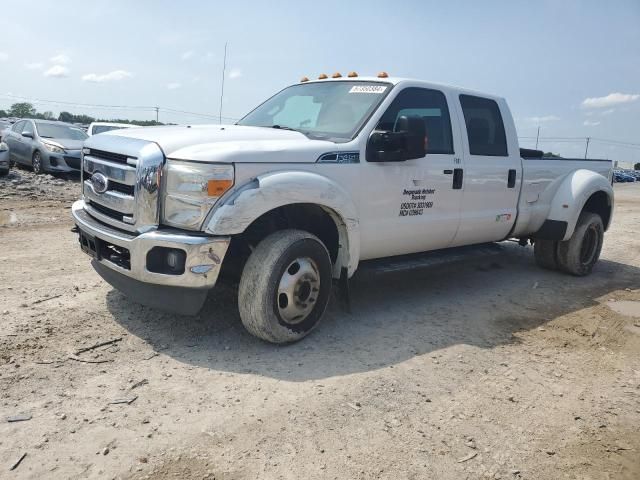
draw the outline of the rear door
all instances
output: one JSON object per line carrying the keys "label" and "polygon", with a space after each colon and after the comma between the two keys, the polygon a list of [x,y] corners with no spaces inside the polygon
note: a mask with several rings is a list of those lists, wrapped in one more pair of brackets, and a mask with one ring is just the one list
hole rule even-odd
{"label": "rear door", "polygon": [[11,129],[6,136],[5,141],[9,147],[10,153],[10,158],[12,161],[22,163],[21,155],[20,153],[23,148],[22,137],[21,133],[25,123],[25,121],[19,121],[14,124]]}
{"label": "rear door", "polygon": [[500,105],[496,100],[479,96],[462,94],[458,96],[457,107],[466,131],[463,135],[464,157],[463,188],[460,222],[453,244],[455,246],[502,240],[510,233],[516,219],[518,198],[522,176],[522,167],[517,142],[508,140],[515,139],[515,129],[509,112],[503,100]]}

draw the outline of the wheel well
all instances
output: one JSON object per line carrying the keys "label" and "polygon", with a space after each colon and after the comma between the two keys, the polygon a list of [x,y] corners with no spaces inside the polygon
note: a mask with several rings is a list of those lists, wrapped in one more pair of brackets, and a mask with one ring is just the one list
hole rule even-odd
{"label": "wheel well", "polygon": [[583,207],[583,211],[585,211],[597,214],[601,217],[605,230],[608,226],[611,215],[611,202],[609,197],[605,191],[599,191],[591,195]]}
{"label": "wheel well", "polygon": [[250,224],[243,233],[233,237],[223,264],[221,275],[239,278],[244,264],[255,247],[266,237],[272,233],[289,228],[303,230],[313,234],[321,240],[327,249],[333,264],[337,263],[340,247],[340,237],[336,221],[328,211],[316,204],[299,203],[282,206],[265,213]]}

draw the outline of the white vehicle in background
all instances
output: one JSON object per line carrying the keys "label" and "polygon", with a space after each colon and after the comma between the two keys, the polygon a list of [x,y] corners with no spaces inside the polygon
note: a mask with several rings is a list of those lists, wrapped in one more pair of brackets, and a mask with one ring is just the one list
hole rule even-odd
{"label": "white vehicle in background", "polygon": [[89,138],[83,148],[83,196],[72,208],[82,250],[93,257],[93,266],[104,279],[136,301],[159,308],[194,314],[200,310],[208,291],[229,274],[239,273],[238,304],[243,325],[254,335],[275,344],[296,341],[308,334],[322,318],[335,279],[346,294],[350,277],[369,260],[434,251],[513,239],[533,244],[538,265],[578,276],[589,275],[598,258],[613,213],[612,162],[607,160],[544,158],[542,152],[520,149],[514,121],[504,98],[427,82],[388,77],[360,78],[353,72],[346,78],[321,76],[317,82],[306,79],[275,94],[234,125],[167,126],[114,132]]}
{"label": "white vehicle in background", "polygon": [[92,122],[89,126],[87,130],[87,135],[91,136],[110,131],[115,130],[130,128],[141,128],[136,125],[119,123],[105,122]]}

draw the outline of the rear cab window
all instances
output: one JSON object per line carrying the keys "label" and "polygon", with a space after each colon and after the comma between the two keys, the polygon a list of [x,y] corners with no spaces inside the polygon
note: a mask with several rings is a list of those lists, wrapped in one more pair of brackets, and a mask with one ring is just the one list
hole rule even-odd
{"label": "rear cab window", "polygon": [[465,121],[469,146],[469,152],[472,155],[485,156],[508,156],[506,137],[503,120],[497,102],[491,99],[469,95],[460,95],[460,101]]}

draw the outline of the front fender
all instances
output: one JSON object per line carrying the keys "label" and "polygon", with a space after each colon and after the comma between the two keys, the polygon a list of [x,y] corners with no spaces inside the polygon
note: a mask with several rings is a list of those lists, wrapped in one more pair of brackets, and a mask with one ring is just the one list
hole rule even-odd
{"label": "front fender", "polygon": [[235,189],[223,198],[214,208],[206,220],[204,231],[214,235],[229,235],[240,234],[259,217],[276,208],[295,203],[315,204],[325,209],[332,217],[338,228],[340,247],[343,252],[342,265],[348,268],[349,277],[355,272],[358,264],[360,246],[358,214],[355,205],[348,192],[331,179],[315,173],[300,171],[266,173]]}
{"label": "front fender", "polygon": [[[604,176],[593,171],[584,169],[580,169],[573,172],[564,179],[558,189],[551,203],[551,207],[545,225],[548,221],[557,222],[565,222],[566,228],[562,241],[568,240],[572,235],[579,217],[588,199],[595,193],[601,191],[606,192],[611,209],[613,210],[614,195],[612,186]],[[606,230],[609,225],[605,225]]]}

